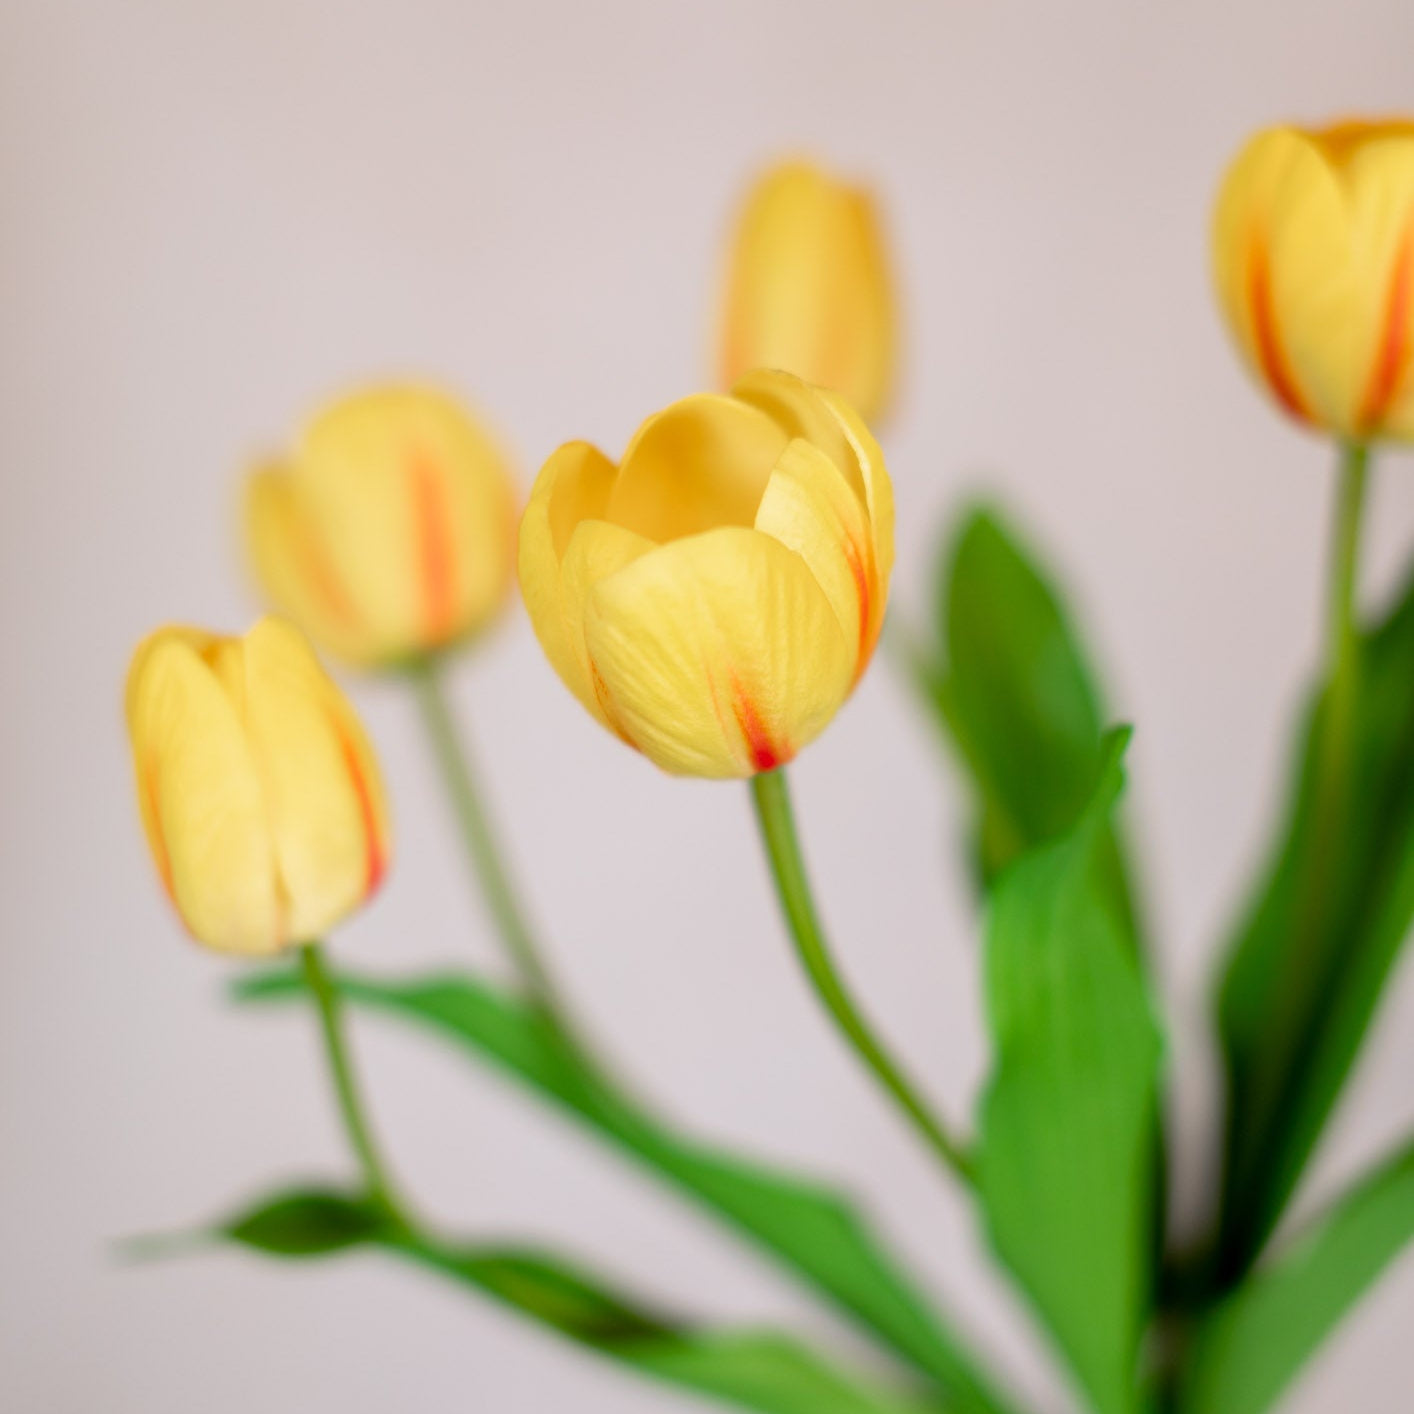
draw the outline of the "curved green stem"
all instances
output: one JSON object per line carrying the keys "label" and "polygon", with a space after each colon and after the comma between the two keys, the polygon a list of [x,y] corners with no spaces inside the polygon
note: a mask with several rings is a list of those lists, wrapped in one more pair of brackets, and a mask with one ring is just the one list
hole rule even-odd
{"label": "curved green stem", "polygon": [[467,855],[472,863],[494,922],[519,976],[547,1012],[562,1018],[552,982],[502,859],[476,777],[465,736],[459,730],[448,703],[438,663],[430,658],[416,662],[409,670],[435,756],[451,800]]}
{"label": "curved green stem", "polygon": [[339,997],[325,966],[320,943],[311,941],[300,948],[300,961],[306,985],[316,1000],[324,1042],[344,1126],[362,1168],[370,1199],[379,1204],[393,1217],[402,1220],[401,1208],[365,1117],[344,1035]]}
{"label": "curved green stem", "polygon": [[969,1184],[976,1182],[971,1161],[961,1144],[951,1136],[918,1095],[916,1089],[871,1030],[848,991],[833,962],[815,906],[800,847],[785,772],[779,769],[755,775],[750,782],[753,800],[778,895],[795,947],[815,990],[851,1045],[948,1168]]}

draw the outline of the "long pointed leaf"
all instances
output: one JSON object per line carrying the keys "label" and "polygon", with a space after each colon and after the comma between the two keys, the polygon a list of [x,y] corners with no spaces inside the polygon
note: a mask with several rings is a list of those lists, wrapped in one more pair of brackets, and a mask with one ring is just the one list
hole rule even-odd
{"label": "long pointed leaf", "polygon": [[[751,1238],[893,1349],[937,1382],[962,1414],[1005,1414],[1009,1407],[934,1314],[926,1298],[890,1258],[857,1211],[843,1197],[811,1181],[779,1173],[681,1138],[573,1054],[545,1014],[521,999],[468,976],[441,976],[413,982],[382,982],[341,973],[335,983],[348,1002],[370,1007],[412,1022],[497,1065],[541,1096],[568,1110],[601,1138],[611,1141]],[[280,971],[243,979],[234,991],[247,1002],[299,997],[304,985],[296,973]]]}
{"label": "long pointed leaf", "polygon": [[1181,1405],[1182,1414],[1260,1414],[1272,1407],[1303,1365],[1414,1235],[1414,1147],[1412,1143],[1358,1184],[1318,1219],[1268,1267],[1256,1271],[1208,1318],[1199,1335]]}
{"label": "long pointed leaf", "polygon": [[1119,737],[1094,802],[1069,834],[1023,859],[1002,877],[993,894],[985,956],[989,1018],[996,1048],[995,1068],[980,1108],[979,1188],[995,1247],[1031,1298],[1099,1414],[1131,1414],[1139,1405],[1138,1350],[1150,1303],[1160,1038],[1102,866],[1105,826],[1120,785]]}
{"label": "long pointed leaf", "polygon": [[839,1368],[797,1339],[776,1331],[716,1329],[669,1318],[624,1295],[584,1269],[546,1252],[492,1245],[466,1245],[407,1230],[357,1194],[322,1188],[282,1192],[218,1225],[212,1235],[279,1258],[311,1258],[363,1247],[380,1249],[433,1270],[493,1298],[588,1349],[679,1388],[765,1414],[944,1414],[943,1407],[888,1389]]}
{"label": "long pointed leaf", "polygon": [[[919,654],[915,665],[921,685],[959,756],[975,794],[977,864],[982,878],[990,883],[1014,860],[1072,828],[1092,798],[1103,765],[1104,707],[1089,657],[1053,580],[998,510],[978,507],[964,517],[946,549],[939,572],[934,646]],[[1101,855],[1123,917],[1135,932],[1132,886],[1120,837],[1107,828]]]}
{"label": "long pointed leaf", "polygon": [[1258,1254],[1293,1192],[1345,1082],[1414,915],[1414,590],[1412,586],[1389,616],[1359,643],[1353,725],[1354,758],[1336,828],[1319,816],[1316,781],[1324,746],[1325,717],[1319,698],[1310,713],[1299,756],[1298,780],[1285,830],[1263,883],[1231,945],[1218,999],[1218,1022],[1228,1073],[1229,1107],[1219,1278],[1234,1282]]}

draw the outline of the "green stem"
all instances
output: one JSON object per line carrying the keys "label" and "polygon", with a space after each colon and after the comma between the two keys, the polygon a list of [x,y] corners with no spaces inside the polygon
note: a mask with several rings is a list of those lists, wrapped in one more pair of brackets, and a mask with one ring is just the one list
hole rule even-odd
{"label": "green stem", "polygon": [[338,995],[324,963],[320,943],[310,942],[300,948],[300,958],[304,979],[317,1004],[322,1033],[344,1126],[362,1168],[370,1199],[379,1204],[393,1217],[401,1220],[401,1209],[365,1118],[344,1035]]}
{"label": "green stem", "polygon": [[1321,781],[1322,815],[1329,815],[1349,764],[1358,657],[1356,599],[1359,536],[1368,478],[1369,450],[1365,443],[1346,443],[1342,452],[1327,621],[1327,652],[1329,667],[1328,710]]}
{"label": "green stem", "polygon": [[459,731],[448,703],[438,663],[429,657],[414,664],[409,672],[435,756],[452,803],[466,852],[472,863],[494,921],[519,976],[545,1010],[557,1019],[564,1020],[549,974],[512,885],[478,786],[465,736]]}
{"label": "green stem", "polygon": [[970,1184],[975,1182],[971,1159],[922,1101],[913,1085],[875,1036],[852,999],[833,962],[815,906],[800,847],[784,769],[757,774],[751,782],[753,800],[779,900],[799,956],[816,991],[848,1041],[938,1155],[957,1176]]}

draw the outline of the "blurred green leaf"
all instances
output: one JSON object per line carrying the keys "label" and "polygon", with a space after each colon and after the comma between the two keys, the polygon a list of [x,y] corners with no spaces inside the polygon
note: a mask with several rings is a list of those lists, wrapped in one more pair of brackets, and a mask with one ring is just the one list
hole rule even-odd
{"label": "blurred green leaf", "polygon": [[[975,794],[977,868],[988,884],[1012,861],[1071,828],[1092,797],[1103,762],[1104,709],[1089,659],[1052,580],[997,510],[978,508],[966,515],[945,550],[939,572],[935,645],[916,656],[917,678],[960,758]],[[1108,825],[1100,847],[1101,860],[1129,931],[1135,931],[1133,893],[1121,843]]]}
{"label": "blurred green leaf", "polygon": [[1218,1278],[1225,1285],[1239,1278],[1260,1251],[1293,1192],[1345,1082],[1414,915],[1414,594],[1412,587],[1378,627],[1360,638],[1353,712],[1354,760],[1336,818],[1318,818],[1316,780],[1324,745],[1324,706],[1319,697],[1307,714],[1292,800],[1271,862],[1230,948],[1218,996],[1218,1026],[1226,1060],[1229,1098]]}
{"label": "blurred green leaf", "polygon": [[385,1211],[351,1199],[345,1193],[310,1189],[290,1192],[265,1201],[229,1222],[220,1231],[226,1238],[269,1255],[298,1258],[325,1255],[374,1240],[389,1224]]}
{"label": "blurred green leaf", "polygon": [[1313,1223],[1267,1267],[1258,1269],[1206,1319],[1198,1334],[1180,1407],[1182,1414],[1259,1414],[1272,1407],[1294,1376],[1414,1234],[1414,1144],[1410,1144],[1356,1186]]}
{"label": "blurred green leaf", "polygon": [[425,1266],[489,1296],[587,1348],[676,1386],[770,1414],[944,1414],[943,1407],[891,1391],[841,1370],[792,1337],[771,1331],[710,1329],[666,1318],[623,1296],[583,1270],[542,1252],[490,1245],[464,1246],[410,1230],[358,1195],[326,1188],[279,1193],[217,1227],[217,1235],[269,1255],[312,1257],[360,1246],[374,1247]]}
{"label": "blurred green leaf", "polygon": [[997,1059],[980,1109],[979,1186],[992,1241],[1044,1319],[1099,1414],[1129,1414],[1139,1406],[1138,1349],[1152,1299],[1152,1231],[1161,1039],[1102,864],[1107,821],[1122,784],[1119,759],[1128,733],[1111,736],[1098,789],[1070,832],[1025,857],[1003,875],[993,890],[985,953],[987,1005]]}
{"label": "blurred green leaf", "polygon": [[[679,1137],[571,1050],[552,1021],[538,1008],[483,981],[460,975],[387,983],[340,974],[334,979],[342,996],[352,1003],[378,1009],[429,1030],[479,1058],[490,1060],[539,1095],[568,1110],[602,1139],[612,1142],[745,1234],[940,1385],[960,1414],[1005,1414],[1011,1406],[997,1394],[912,1281],[891,1258],[854,1207],[842,1196],[812,1181],[777,1172]],[[281,970],[240,980],[234,994],[247,1002],[299,997],[305,989],[298,974]]]}

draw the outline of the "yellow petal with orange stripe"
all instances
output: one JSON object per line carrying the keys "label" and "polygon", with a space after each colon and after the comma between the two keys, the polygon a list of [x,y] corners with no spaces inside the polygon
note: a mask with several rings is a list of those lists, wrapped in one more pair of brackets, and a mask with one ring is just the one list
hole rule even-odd
{"label": "yellow petal with orange stripe", "polygon": [[239,640],[177,626],[159,630],[138,647],[128,676],[127,711],[141,816],[158,871],[191,935],[215,950],[245,955],[266,955],[318,935],[370,895],[382,877],[388,855],[387,810],[377,766],[359,722],[295,628],[278,620],[264,620]]}
{"label": "yellow petal with orange stripe", "polygon": [[586,645],[618,722],[628,740],[668,772],[714,778],[744,777],[785,764],[824,728],[849,690],[854,661],[825,592],[798,555],[761,532],[729,525],[658,547],[597,584],[588,597],[585,631]]}
{"label": "yellow petal with orange stripe", "polygon": [[1254,136],[1228,170],[1217,202],[1213,232],[1213,264],[1220,307],[1247,364],[1279,405],[1299,421],[1351,440],[1407,439],[1414,434],[1414,394],[1409,361],[1414,348],[1414,125],[1393,122],[1344,124],[1315,132],[1284,126]]}
{"label": "yellow petal with orange stripe", "polygon": [[842,705],[869,660],[882,623],[893,556],[892,494],[877,444],[846,401],[784,373],[752,373],[729,396],[705,395],[684,399],[645,421],[618,469],[585,443],[569,443],[550,458],[539,476],[520,530],[520,575],[530,617],[549,660],[571,691],[599,721],[669,772],[712,777],[744,776],[781,765],[814,737]]}
{"label": "yellow petal with orange stripe", "polygon": [[383,385],[341,399],[314,417],[281,469],[256,475],[250,486],[247,523],[256,573],[274,601],[329,650],[360,665],[390,664],[445,647],[479,630],[500,610],[510,585],[515,497],[504,457],[480,423],[451,396],[421,385]]}
{"label": "yellow petal with orange stripe", "polygon": [[295,940],[317,937],[378,886],[388,865],[389,833],[387,805],[372,748],[354,711],[320,666],[304,637],[287,622],[267,618],[252,628],[243,641],[246,729],[261,771],[277,866],[289,910],[285,928]]}

